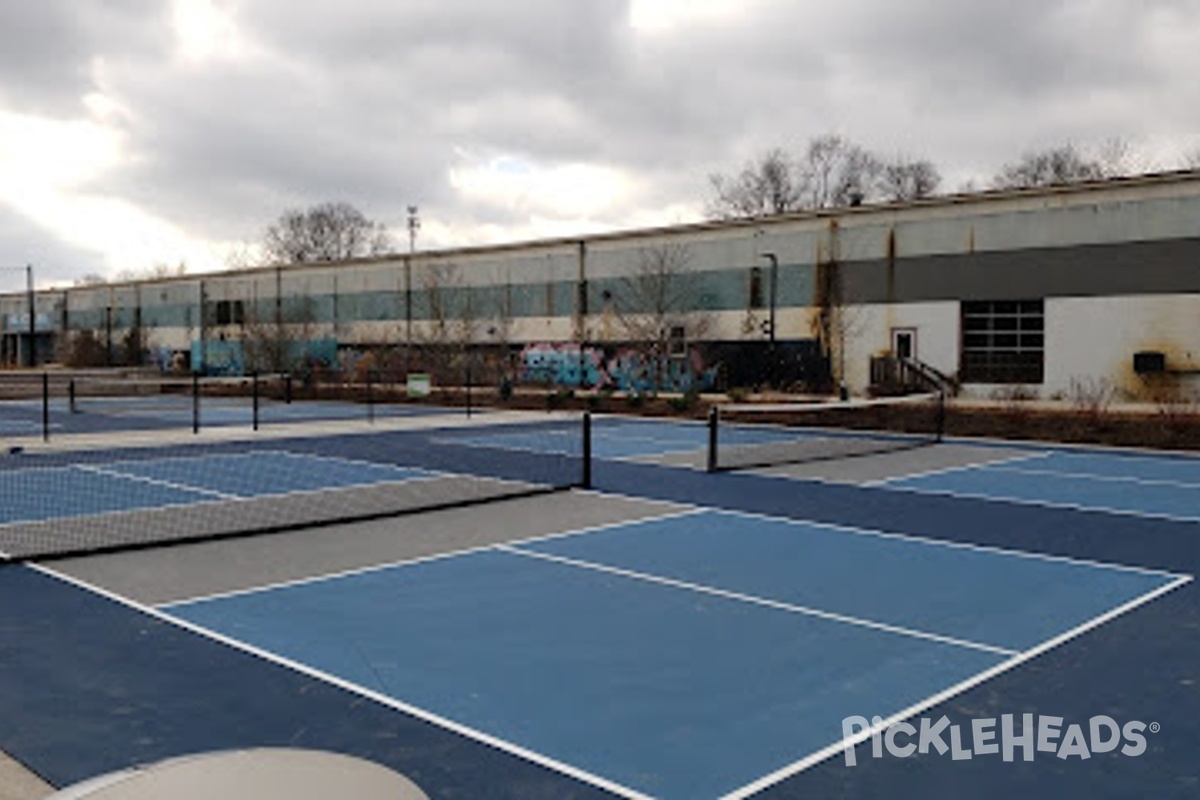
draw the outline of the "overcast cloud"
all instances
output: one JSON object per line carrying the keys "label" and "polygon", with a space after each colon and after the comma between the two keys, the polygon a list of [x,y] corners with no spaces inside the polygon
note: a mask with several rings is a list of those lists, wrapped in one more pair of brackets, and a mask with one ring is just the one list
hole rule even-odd
{"label": "overcast cloud", "polygon": [[[405,207],[418,203],[423,223],[419,246],[443,247],[696,220],[707,198],[709,173],[732,171],[770,146],[799,150],[812,136],[835,131],[883,154],[929,158],[939,165],[949,191],[971,180],[982,186],[1004,164],[1028,150],[1068,142],[1089,148],[1117,136],[1133,144],[1150,168],[1174,168],[1200,141],[1200,0],[1009,0],[1006,4],[960,0],[842,0],[837,3],[760,0],[357,0],[331,4],[298,0],[43,0],[0,5],[0,268],[35,263],[41,283],[186,262],[192,271],[219,268],[237,243],[256,240],[282,210],[344,199],[393,229],[398,246],[406,246]],[[0,291],[22,285],[20,269],[0,269]]]}

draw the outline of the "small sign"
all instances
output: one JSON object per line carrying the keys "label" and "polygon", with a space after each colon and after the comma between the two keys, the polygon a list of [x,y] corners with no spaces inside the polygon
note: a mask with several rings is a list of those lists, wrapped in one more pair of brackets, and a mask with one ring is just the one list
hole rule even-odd
{"label": "small sign", "polygon": [[432,388],[432,383],[431,376],[427,373],[410,373],[407,378],[406,387],[407,395],[415,397],[427,397],[431,394]]}

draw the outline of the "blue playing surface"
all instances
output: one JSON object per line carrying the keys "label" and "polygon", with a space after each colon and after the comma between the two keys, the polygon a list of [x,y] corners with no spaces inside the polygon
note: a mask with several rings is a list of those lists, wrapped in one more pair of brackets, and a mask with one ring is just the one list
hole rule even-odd
{"label": "blue playing surface", "polygon": [[0,524],[46,520],[116,511],[128,511],[225,499],[235,499],[421,479],[433,475],[425,470],[287,452],[261,451],[242,454],[220,454],[113,461],[46,468],[13,469],[3,472],[0,491]]}
{"label": "blue playing surface", "polygon": [[172,606],[171,614],[624,787],[664,798],[716,797],[753,782],[838,741],[846,714],[888,716],[1175,581],[1166,574],[864,534],[800,523],[705,511]]}
{"label": "blue playing surface", "polygon": [[1145,457],[1099,453],[1074,453],[1055,451],[1026,458],[942,471],[886,481],[880,485],[897,489],[1100,510],[1186,520],[1200,520],[1200,459],[1186,458]]}

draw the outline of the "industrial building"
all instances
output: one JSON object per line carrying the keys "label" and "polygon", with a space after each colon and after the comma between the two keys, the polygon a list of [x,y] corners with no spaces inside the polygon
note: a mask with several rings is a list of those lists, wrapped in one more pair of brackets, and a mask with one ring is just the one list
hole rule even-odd
{"label": "industrial building", "polygon": [[302,264],[125,283],[38,290],[32,299],[24,293],[0,296],[3,365],[28,364],[31,334],[37,363],[87,360],[94,365],[147,363],[214,373],[273,368],[287,361],[323,361],[328,368],[353,363],[368,353],[389,353],[388,363],[411,367],[414,359],[467,350],[511,356],[516,379],[553,384],[675,389],[736,386],[772,382],[864,393],[880,382],[890,357],[915,358],[971,396],[988,396],[1014,385],[1042,397],[1062,396],[1081,382],[1107,382],[1128,398],[1194,393],[1200,373],[1200,171],[1187,171],[1036,189],[944,196],[903,204],[874,205],[495,246],[419,252],[341,263]]}

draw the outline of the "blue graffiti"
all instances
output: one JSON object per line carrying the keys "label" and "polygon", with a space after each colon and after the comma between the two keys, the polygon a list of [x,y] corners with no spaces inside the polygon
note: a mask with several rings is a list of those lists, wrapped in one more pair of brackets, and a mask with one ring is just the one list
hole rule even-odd
{"label": "blue graffiti", "polygon": [[591,347],[584,348],[572,343],[540,343],[526,346],[521,353],[519,380],[524,383],[562,387],[588,387],[638,393],[657,391],[682,392],[711,389],[716,380],[716,367],[705,368],[698,353],[693,350],[682,357],[657,357],[649,356],[631,348],[624,348],[608,355],[601,348]]}

